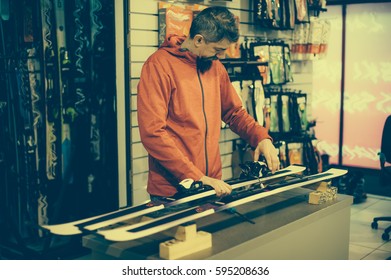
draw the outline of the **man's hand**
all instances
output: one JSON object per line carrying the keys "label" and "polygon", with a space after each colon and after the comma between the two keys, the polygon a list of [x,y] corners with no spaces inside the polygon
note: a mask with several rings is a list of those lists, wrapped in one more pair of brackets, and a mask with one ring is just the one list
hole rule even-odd
{"label": "man's hand", "polygon": [[212,187],[215,191],[217,196],[224,196],[230,194],[232,190],[232,187],[224,181],[206,176],[204,176],[199,180],[205,185],[207,185]]}
{"label": "man's hand", "polygon": [[257,146],[254,152],[254,161],[258,161],[261,154],[265,157],[268,168],[270,169],[272,173],[279,169],[280,164],[277,151],[272,142],[270,139],[265,139],[261,141],[260,141]]}

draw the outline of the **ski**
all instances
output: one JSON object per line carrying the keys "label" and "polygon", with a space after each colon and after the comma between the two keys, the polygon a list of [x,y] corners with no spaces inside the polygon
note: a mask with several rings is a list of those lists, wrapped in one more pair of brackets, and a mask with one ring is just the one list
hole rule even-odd
{"label": "ski", "polygon": [[[69,83],[72,64],[69,55],[67,43],[67,36],[66,34],[67,28],[65,12],[65,0],[54,0],[54,7],[56,27],[57,64],[59,76],[59,99],[58,99],[60,108],[59,115],[61,129],[58,132],[61,150],[61,172],[62,186],[63,188],[72,183],[73,178],[71,161],[72,163],[72,151],[73,141],[72,137],[73,133],[72,129],[72,125],[75,115],[71,107],[72,99],[70,89],[70,83]],[[61,193],[64,190],[60,190]]]}
{"label": "ski", "polygon": [[[85,117],[85,121],[89,128],[87,131],[83,132],[89,152],[86,156],[87,164],[84,169],[87,182],[86,204],[95,211],[89,211],[91,216],[108,212],[117,209],[118,205],[118,199],[116,194],[112,190],[118,187],[118,161],[116,153],[113,153],[113,146],[117,147],[117,133],[118,127],[114,125],[117,121],[117,113],[114,105],[119,101],[116,98],[115,51],[115,35],[111,30],[115,25],[114,19],[115,17],[115,6],[114,1],[100,0],[89,0],[90,22],[86,25],[90,30],[90,35],[88,39],[90,43],[89,53],[88,54],[90,86],[90,90],[86,96],[86,100],[88,107],[88,111]],[[101,206],[100,211],[93,206],[98,203]]]}
{"label": "ski", "polygon": [[[43,225],[42,227],[57,235],[73,235],[97,230],[114,224],[123,221],[140,216],[169,207],[203,198],[211,197],[215,195],[215,191],[207,186],[198,186],[198,187],[193,190],[181,192],[174,198],[163,198],[158,200],[150,201],[142,205],[128,207],[100,215],[63,224],[49,225]],[[232,187],[234,189],[258,183],[262,183],[283,177],[300,173],[304,171],[306,167],[299,165],[291,165],[272,174],[268,174],[264,177],[248,178],[252,174],[243,166],[243,173],[245,178],[240,178],[227,181]]]}
{"label": "ski", "polygon": [[348,170],[337,169],[333,168],[325,172],[314,175],[307,176],[285,180],[275,183],[271,183],[267,185],[259,184],[249,189],[232,193],[230,196],[224,197],[214,202],[204,204],[159,218],[132,225],[106,230],[99,230],[97,233],[101,235],[106,239],[112,241],[127,241],[136,239],[151,235],[188,222],[192,222],[203,217],[240,205],[285,191],[323,181],[332,179],[346,174]]}

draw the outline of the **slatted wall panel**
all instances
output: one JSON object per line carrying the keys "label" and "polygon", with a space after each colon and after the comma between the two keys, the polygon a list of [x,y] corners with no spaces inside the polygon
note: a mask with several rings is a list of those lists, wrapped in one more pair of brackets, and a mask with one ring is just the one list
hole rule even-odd
{"label": "slatted wall panel", "polygon": [[[137,87],[143,63],[158,47],[158,0],[129,0],[129,35],[130,57],[131,112],[131,175],[133,204],[138,204],[149,199],[146,189],[148,166],[147,153],[140,141],[140,136],[138,131],[137,112]],[[267,36],[269,39],[282,37],[291,38],[290,31],[286,33],[282,32],[259,30],[254,26],[250,6],[251,0],[235,0],[228,2],[219,1],[215,2],[206,0],[204,2],[197,1],[198,4],[211,5],[224,5],[230,9],[234,14],[240,17],[241,40],[246,36]],[[227,128],[221,131],[220,145],[223,167],[223,179],[228,179],[232,177],[232,163],[233,141],[240,138]],[[310,81],[312,81],[311,75],[312,67],[299,63],[294,63],[293,67],[295,82],[288,86],[294,88],[298,87],[305,92],[310,92],[312,87]],[[196,2],[188,1],[176,1],[176,3],[190,4]]]}

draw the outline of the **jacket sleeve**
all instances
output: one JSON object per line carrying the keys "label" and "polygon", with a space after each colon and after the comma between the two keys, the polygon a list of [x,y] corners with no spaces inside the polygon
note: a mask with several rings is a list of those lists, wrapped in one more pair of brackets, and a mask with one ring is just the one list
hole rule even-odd
{"label": "jacket sleeve", "polygon": [[221,79],[220,87],[222,107],[222,119],[225,123],[229,125],[230,129],[237,134],[243,139],[249,143],[254,149],[262,139],[272,139],[269,135],[267,129],[260,125],[256,121],[246,110],[243,106],[241,101],[233,86],[230,81],[229,77],[225,69],[221,69],[220,75]]}
{"label": "jacket sleeve", "polygon": [[198,180],[204,175],[178,148],[166,129],[167,125],[166,121],[171,92],[170,79],[169,77],[158,63],[147,61],[143,66],[138,86],[137,101],[137,112],[140,135],[142,142],[149,155],[158,161],[163,167],[180,181],[189,178],[194,180]]}

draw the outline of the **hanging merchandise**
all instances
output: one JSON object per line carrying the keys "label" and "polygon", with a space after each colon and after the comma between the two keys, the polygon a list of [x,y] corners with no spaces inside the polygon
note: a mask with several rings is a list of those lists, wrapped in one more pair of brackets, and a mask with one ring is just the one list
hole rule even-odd
{"label": "hanging merchandise", "polygon": [[290,4],[285,0],[278,0],[277,2],[276,0],[276,5],[278,8],[279,15],[280,19],[279,24],[279,29],[284,29],[288,28],[288,23],[289,17],[287,17],[287,11],[285,10],[289,9],[288,5]]}
{"label": "hanging merchandise", "polygon": [[266,63],[269,65],[261,65],[257,66],[257,67],[262,78],[262,82],[264,86],[270,84],[270,75],[271,77],[269,63],[270,59],[269,60],[270,55],[269,48],[270,47],[268,42],[251,42],[250,45],[249,51],[250,55],[250,59],[254,61],[255,60],[261,62]]}
{"label": "hanging merchandise", "polygon": [[242,91],[241,81],[233,81],[231,82],[234,88],[236,93],[237,93],[239,97],[242,102],[243,107],[245,108],[246,106],[246,104],[243,97],[241,93]]}
{"label": "hanging merchandise", "polygon": [[327,1],[325,0],[308,0],[308,5],[309,15],[319,17],[320,12],[324,12],[328,10],[326,9]]}
{"label": "hanging merchandise", "polygon": [[280,116],[279,118],[280,112],[280,100],[278,92],[269,92],[270,102],[270,127],[269,131],[272,133],[276,133],[280,132],[280,124],[279,126],[280,120]]}
{"label": "hanging merchandise", "polygon": [[284,55],[283,44],[279,42],[275,42],[275,43],[270,44],[269,53],[270,58],[269,60],[269,64],[272,84],[276,85],[283,84],[286,82],[285,78],[285,74]]}
{"label": "hanging merchandise", "polygon": [[282,0],[273,0],[271,1],[272,6],[273,22],[273,26],[278,28],[282,28],[286,26],[284,24],[283,26],[282,13],[282,5],[280,5],[280,1]]}
{"label": "hanging merchandise", "polygon": [[296,12],[296,22],[298,23],[302,23],[309,22],[309,15],[308,4],[308,0],[295,0]]}
{"label": "hanging merchandise", "polygon": [[278,148],[279,152],[280,168],[284,168],[288,166],[289,164],[287,156],[287,145],[285,141],[277,141],[275,144],[276,147]]}
{"label": "hanging merchandise", "polygon": [[[307,108],[307,94],[288,89],[288,88],[283,89],[276,87],[265,87],[265,107],[264,111],[269,113],[270,119],[270,131],[273,135],[275,137],[279,139],[283,138],[285,139],[289,139],[293,137],[298,137],[305,136],[308,131]],[[267,120],[266,115],[265,113],[265,120]]]}
{"label": "hanging merchandise", "polygon": [[319,55],[318,58],[320,59],[325,58],[326,54],[327,56],[328,44],[330,36],[331,23],[330,20],[326,19],[325,19],[323,20],[322,21],[322,25],[323,25],[321,38],[320,45]]}
{"label": "hanging merchandise", "polygon": [[186,36],[189,34],[191,23],[193,19],[193,11],[182,6],[176,5],[170,3],[164,2],[158,2],[158,23],[159,29],[158,42],[160,46],[170,35],[174,34],[180,36]]}
{"label": "hanging merchandise", "polygon": [[255,42],[251,42],[249,51],[250,53],[250,60],[254,61],[258,61],[263,63],[266,65],[258,65],[257,67],[260,74],[262,78],[263,85],[281,85],[293,81],[293,78],[291,68],[291,58],[289,45],[281,41],[257,41]]}
{"label": "hanging merchandise", "polygon": [[285,82],[293,82],[293,75],[291,67],[291,55],[290,48],[288,44],[283,44],[284,63]]}
{"label": "hanging merchandise", "polygon": [[317,162],[317,167],[316,171],[319,173],[323,172],[324,171],[328,169],[324,169],[325,164],[323,161],[324,156],[323,155],[322,156],[318,147],[318,143],[319,143],[318,139],[311,139],[311,142],[313,147],[315,158]]}
{"label": "hanging merchandise", "polygon": [[317,17],[311,17],[310,20],[310,28],[308,42],[307,52],[315,56],[320,54],[320,47],[322,39],[322,34],[323,26],[320,20],[319,21]]}
{"label": "hanging merchandise", "polygon": [[265,94],[265,107],[268,107],[269,99],[271,103],[270,108],[270,133],[275,141],[275,146],[279,148],[279,153],[280,163],[282,167],[292,164],[298,164],[307,166],[308,170],[307,174],[314,174],[321,171],[322,165],[320,155],[315,147],[312,146],[312,141],[315,139],[307,133],[308,127],[304,128],[304,124],[300,123],[305,119],[306,120],[304,104],[306,100],[306,94],[299,93],[287,89],[283,90],[270,88]]}
{"label": "hanging merchandise", "polygon": [[302,165],[304,164],[302,154],[303,156],[303,144],[301,143],[295,143],[291,142],[293,143],[288,143],[287,148],[288,146],[288,150],[289,164],[297,164]]}
{"label": "hanging merchandise", "polygon": [[245,104],[245,107],[247,111],[250,115],[254,117],[255,115],[254,107],[253,104],[254,86],[254,82],[251,80],[246,80],[242,81],[242,90],[241,92],[242,100]]}
{"label": "hanging merchandise", "polygon": [[263,86],[261,80],[258,80],[254,81],[254,93],[252,99],[254,100],[253,105],[256,105],[254,106],[255,116],[255,120],[262,126],[264,126],[264,114],[265,96]]}
{"label": "hanging merchandise", "polygon": [[241,56],[242,60],[246,61],[250,61],[252,59],[250,45],[251,43],[247,36],[246,36],[240,46],[241,52]]}
{"label": "hanging merchandise", "polygon": [[271,100],[270,96],[268,92],[265,92],[265,98],[264,115],[264,127],[268,130],[266,131],[270,131],[271,121],[270,115],[271,111]]}
{"label": "hanging merchandise", "polygon": [[281,124],[282,124],[281,128],[281,132],[288,133],[291,131],[290,112],[290,95],[292,95],[288,92],[281,92],[280,96],[281,100],[281,108],[280,113],[281,111]]}
{"label": "hanging merchandise", "polygon": [[[246,110],[260,125],[265,126],[265,95],[263,87],[261,80],[254,80],[256,81],[249,80],[245,80],[241,82],[242,86],[239,96],[242,100],[243,106]],[[237,89],[239,82],[234,82]]]}
{"label": "hanging merchandise", "polygon": [[269,28],[280,28],[282,29],[286,27],[285,20],[286,22],[286,16],[284,12],[285,6],[284,0],[258,0],[254,2],[254,22],[258,25],[262,27]]}
{"label": "hanging merchandise", "polygon": [[284,26],[289,29],[294,29],[295,26],[296,16],[295,0],[284,0],[282,1],[284,6],[283,10],[285,19],[285,23]]}
{"label": "hanging merchandise", "polygon": [[254,1],[254,7],[255,13],[254,22],[256,22],[259,26],[263,27],[267,27],[269,28],[273,27],[273,20],[272,1],[270,0],[256,0],[258,1]]}
{"label": "hanging merchandise", "polygon": [[[243,101],[243,99],[241,93],[242,92],[241,87],[241,82],[239,81],[232,81],[231,83],[233,87],[235,90],[235,91],[242,102],[243,107],[246,108],[246,104]],[[221,123],[221,128],[226,128],[227,126],[227,125],[223,120]]]}
{"label": "hanging merchandise", "polygon": [[303,24],[296,25],[293,33],[292,48],[291,50],[293,59],[294,60],[307,60],[307,46],[308,42],[309,30],[310,25],[307,23]]}
{"label": "hanging merchandise", "polygon": [[[304,20],[306,13],[308,14],[307,6],[303,4],[299,12],[297,8],[297,3],[303,2],[296,0],[258,0],[254,2],[254,21],[256,25],[261,27],[268,28],[284,30],[285,29],[293,29],[296,22],[300,22]],[[298,16],[296,14],[300,12],[300,20],[298,20]]]}
{"label": "hanging merchandise", "polygon": [[297,93],[292,93],[291,99],[292,101],[292,113],[291,117],[293,121],[292,123],[292,127],[293,131],[299,134],[308,130],[307,109],[307,94],[299,92]]}
{"label": "hanging merchandise", "polygon": [[316,17],[310,17],[310,23],[298,24],[295,28],[293,33],[291,50],[292,54],[292,58],[295,60],[308,60],[319,59],[324,58],[327,52],[327,47],[330,35],[330,21],[326,19],[320,19]]}
{"label": "hanging merchandise", "polygon": [[316,174],[322,171],[320,169],[322,165],[320,153],[318,151],[313,145],[312,143],[312,139],[308,138],[303,141],[303,153],[302,151],[303,159],[303,163],[307,168],[306,170],[307,174]]}

